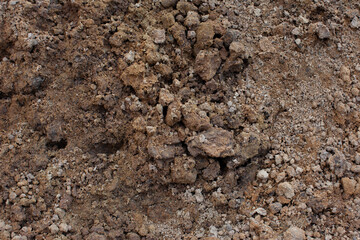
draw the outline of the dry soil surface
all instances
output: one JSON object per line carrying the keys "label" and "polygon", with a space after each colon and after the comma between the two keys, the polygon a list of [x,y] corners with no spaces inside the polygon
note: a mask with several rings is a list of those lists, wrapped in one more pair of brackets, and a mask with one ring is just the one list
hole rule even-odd
{"label": "dry soil surface", "polygon": [[26,240],[55,239],[94,240],[117,239],[177,239],[196,240],[280,239],[289,240],[316,239],[360,239],[360,2],[356,0],[187,0],[1,0],[0,8],[0,239]]}

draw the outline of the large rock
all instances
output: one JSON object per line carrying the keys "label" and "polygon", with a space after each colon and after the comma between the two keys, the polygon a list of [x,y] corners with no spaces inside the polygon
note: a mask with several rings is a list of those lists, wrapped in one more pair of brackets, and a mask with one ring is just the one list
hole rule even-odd
{"label": "large rock", "polygon": [[197,54],[195,62],[195,71],[203,80],[208,81],[212,79],[215,75],[221,64],[221,60],[220,55],[218,49],[210,49],[208,50],[202,50]]}
{"label": "large rock", "polygon": [[187,156],[183,157],[176,157],[172,166],[171,167],[171,175],[173,183],[189,184],[193,183],[196,181],[197,175],[197,171],[195,168],[195,161],[193,157]]}
{"label": "large rock", "polygon": [[211,157],[218,158],[222,158],[236,155],[235,154],[235,149],[234,151],[235,143],[232,133],[223,129],[219,128],[212,128],[204,132],[200,133],[194,137],[188,139],[187,143],[188,149],[191,155],[195,157],[199,155],[205,155]]}

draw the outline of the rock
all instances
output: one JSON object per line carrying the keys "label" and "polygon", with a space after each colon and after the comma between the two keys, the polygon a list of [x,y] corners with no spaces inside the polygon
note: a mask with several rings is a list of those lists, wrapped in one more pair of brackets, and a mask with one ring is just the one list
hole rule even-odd
{"label": "rock", "polygon": [[55,224],[53,224],[49,226],[49,229],[52,234],[55,234],[59,232],[59,229],[57,225]]}
{"label": "rock", "polygon": [[210,48],[213,43],[213,39],[215,35],[214,29],[214,25],[212,21],[208,21],[200,24],[196,31],[197,39],[196,43],[194,47],[194,51],[196,55],[202,50],[205,49]]}
{"label": "rock", "polygon": [[176,123],[180,122],[182,117],[181,110],[181,105],[178,101],[171,103],[168,108],[165,119],[165,123],[170,126],[174,126]]}
{"label": "rock", "polygon": [[153,85],[158,82],[158,80],[156,76],[152,74],[148,74],[148,76],[145,76],[146,71],[145,64],[142,62],[138,63],[135,63],[125,69],[121,76],[121,79],[125,85],[130,86],[136,91],[137,95],[140,99],[146,98],[149,94],[153,93]]}
{"label": "rock", "polygon": [[158,136],[158,135],[150,138],[147,146],[149,155],[155,159],[160,160],[173,159],[176,155],[180,155],[184,153],[184,150],[180,144],[180,140],[177,138],[172,139],[165,136]]}
{"label": "rock", "polygon": [[345,177],[341,179],[342,187],[343,185],[344,192],[346,195],[350,195],[354,194],[357,182],[356,180],[348,178],[349,177]]}
{"label": "rock", "polygon": [[211,199],[212,201],[215,206],[219,206],[226,205],[228,201],[227,200],[226,196],[223,193],[219,192],[213,192],[212,195],[212,199]]}
{"label": "rock", "polygon": [[71,195],[67,194],[64,194],[61,198],[61,199],[59,203],[59,207],[65,210],[68,210],[71,204],[73,199]]}
{"label": "rock", "polygon": [[153,31],[153,35],[154,43],[158,44],[162,44],[165,43],[166,39],[165,30],[163,29],[156,29]]}
{"label": "rock", "polygon": [[135,233],[131,232],[127,234],[126,237],[128,240],[140,240],[141,239],[139,235]]}
{"label": "rock", "polygon": [[208,129],[212,126],[210,123],[210,119],[204,111],[200,111],[196,105],[189,104],[185,104],[182,109],[183,121],[184,125],[188,128],[193,131],[203,131]]}
{"label": "rock", "polygon": [[257,175],[257,178],[261,180],[267,180],[269,176],[269,174],[265,171],[267,170],[260,170]]}
{"label": "rock", "polygon": [[65,223],[61,223],[59,226],[60,231],[66,233],[70,231],[71,230],[71,226]]}
{"label": "rock", "polygon": [[347,171],[351,168],[351,164],[348,162],[346,160],[345,155],[340,152],[336,150],[334,155],[330,156],[327,162],[330,168],[338,177],[342,177],[346,171]]}
{"label": "rock", "polygon": [[195,157],[199,155],[206,155],[210,157],[214,157],[216,158],[221,157],[221,158],[225,157],[234,156],[235,152],[234,148],[235,146],[235,142],[232,133],[223,129],[219,128],[212,128],[208,130],[188,139],[187,142],[188,149],[191,155]]}
{"label": "rock", "polygon": [[200,18],[198,13],[193,11],[189,11],[187,14],[187,17],[185,18],[184,25],[188,27],[189,28],[196,28],[200,23]]}
{"label": "rock", "polygon": [[354,28],[360,28],[360,21],[358,17],[356,15],[352,20],[350,24],[351,27]]}
{"label": "rock", "polygon": [[250,214],[253,215],[256,213],[262,216],[266,216],[267,215],[267,211],[263,208],[258,208],[256,209]]}
{"label": "rock", "polygon": [[218,161],[214,161],[214,162],[210,164],[203,170],[202,175],[205,180],[210,181],[211,181],[217,178],[220,172],[220,165]]}
{"label": "rock", "polygon": [[109,39],[110,44],[114,47],[121,47],[123,44],[123,42],[129,39],[128,35],[123,31],[122,30],[118,30],[118,32],[114,33]]}
{"label": "rock", "polygon": [[195,168],[195,160],[191,157],[189,156],[185,156],[187,157],[175,157],[174,162],[171,167],[171,176],[174,183],[189,184],[191,184],[195,182],[197,177],[197,171]]}
{"label": "rock", "polygon": [[320,22],[316,24],[316,28],[315,30],[318,37],[323,40],[324,39],[329,39],[331,35],[330,32],[330,31],[327,26]]}
{"label": "rock", "polygon": [[259,153],[264,152],[269,148],[269,143],[266,139],[261,138],[257,133],[253,132],[243,132],[237,136],[237,142],[239,142],[240,146],[239,151],[237,154],[241,156],[244,159],[249,159],[254,157],[259,154]]}
{"label": "rock", "polygon": [[161,5],[165,8],[169,8],[175,6],[178,1],[179,0],[161,0]]}
{"label": "rock", "polygon": [[203,80],[208,81],[212,79],[215,75],[221,64],[221,60],[220,55],[218,49],[213,48],[215,49],[203,50],[202,50],[197,54],[195,62],[195,73],[197,73]]}
{"label": "rock", "polygon": [[94,232],[92,233],[85,238],[85,240],[105,240],[107,239],[104,235],[96,233],[97,232]]}
{"label": "rock", "polygon": [[181,1],[177,3],[176,8],[178,10],[183,14],[185,15],[186,14],[190,11],[196,11],[197,9],[197,7],[193,4],[189,2],[188,2]]}
{"label": "rock", "polygon": [[167,29],[171,27],[175,24],[175,20],[174,16],[170,13],[165,13],[161,18],[161,19],[163,26]]}
{"label": "rock", "polygon": [[177,43],[184,51],[189,52],[191,51],[191,46],[186,36],[186,28],[178,23],[175,23],[169,30],[170,32],[173,36]]}
{"label": "rock", "polygon": [[155,70],[159,73],[160,73],[161,77],[165,78],[166,79],[171,79],[172,74],[173,72],[172,68],[168,65],[164,64],[160,63],[162,64],[156,64],[154,67]]}
{"label": "rock", "polygon": [[340,69],[340,76],[343,81],[348,84],[351,83],[351,74],[350,70],[347,66],[343,65],[342,65]]}
{"label": "rock", "polygon": [[282,204],[280,202],[276,202],[269,205],[269,207],[270,211],[274,214],[275,214],[281,211],[282,207]]}
{"label": "rock", "polygon": [[355,173],[360,173],[360,165],[354,165],[351,167],[351,171]]}
{"label": "rock", "polygon": [[244,66],[242,65],[244,64],[243,59],[245,59],[249,58],[249,54],[246,49],[244,45],[240,42],[232,42],[229,47],[230,55],[227,59],[223,67],[223,71],[227,72],[231,72],[238,73],[242,71]]}
{"label": "rock", "polygon": [[305,238],[305,231],[295,226],[291,226],[284,234],[284,239],[289,240],[304,240]]}
{"label": "rock", "polygon": [[175,98],[174,95],[169,92],[169,90],[163,88],[160,90],[159,97],[159,103],[163,106],[167,106],[174,101]]}
{"label": "rock", "polygon": [[290,32],[295,36],[300,36],[301,34],[301,29],[297,27],[295,28]]}
{"label": "rock", "polygon": [[295,196],[294,190],[290,183],[286,182],[284,182],[279,184],[276,192],[279,196],[284,196],[289,199],[290,199]]}

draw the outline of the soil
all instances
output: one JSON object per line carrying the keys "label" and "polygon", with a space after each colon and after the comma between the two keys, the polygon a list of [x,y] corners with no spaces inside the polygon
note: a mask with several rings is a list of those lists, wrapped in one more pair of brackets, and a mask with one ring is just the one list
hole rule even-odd
{"label": "soil", "polygon": [[185,239],[189,240],[242,239],[360,239],[360,3],[355,0],[344,1],[326,0],[260,0],[252,1],[225,0],[97,0],[3,0],[0,6],[0,239],[83,239],[87,240],[118,239]]}

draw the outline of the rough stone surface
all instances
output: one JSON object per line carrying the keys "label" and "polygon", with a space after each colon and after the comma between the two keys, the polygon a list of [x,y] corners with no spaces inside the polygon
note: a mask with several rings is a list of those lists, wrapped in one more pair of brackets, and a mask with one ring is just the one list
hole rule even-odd
{"label": "rough stone surface", "polygon": [[225,157],[234,156],[235,152],[234,148],[235,146],[235,142],[233,138],[233,134],[230,132],[220,128],[212,128],[208,130],[200,133],[194,137],[188,139],[187,142],[188,150],[191,154],[191,155],[195,157],[199,155],[206,155],[210,157],[221,158]]}
{"label": "rough stone surface", "polygon": [[305,238],[305,231],[297,227],[293,226],[292,226],[284,233],[284,237],[285,239],[294,240],[304,240]]}
{"label": "rough stone surface", "polygon": [[212,79],[215,75],[220,66],[221,62],[221,60],[219,52],[217,49],[212,49],[208,50],[202,50],[197,54],[195,62],[195,71],[203,80],[208,81]]}

